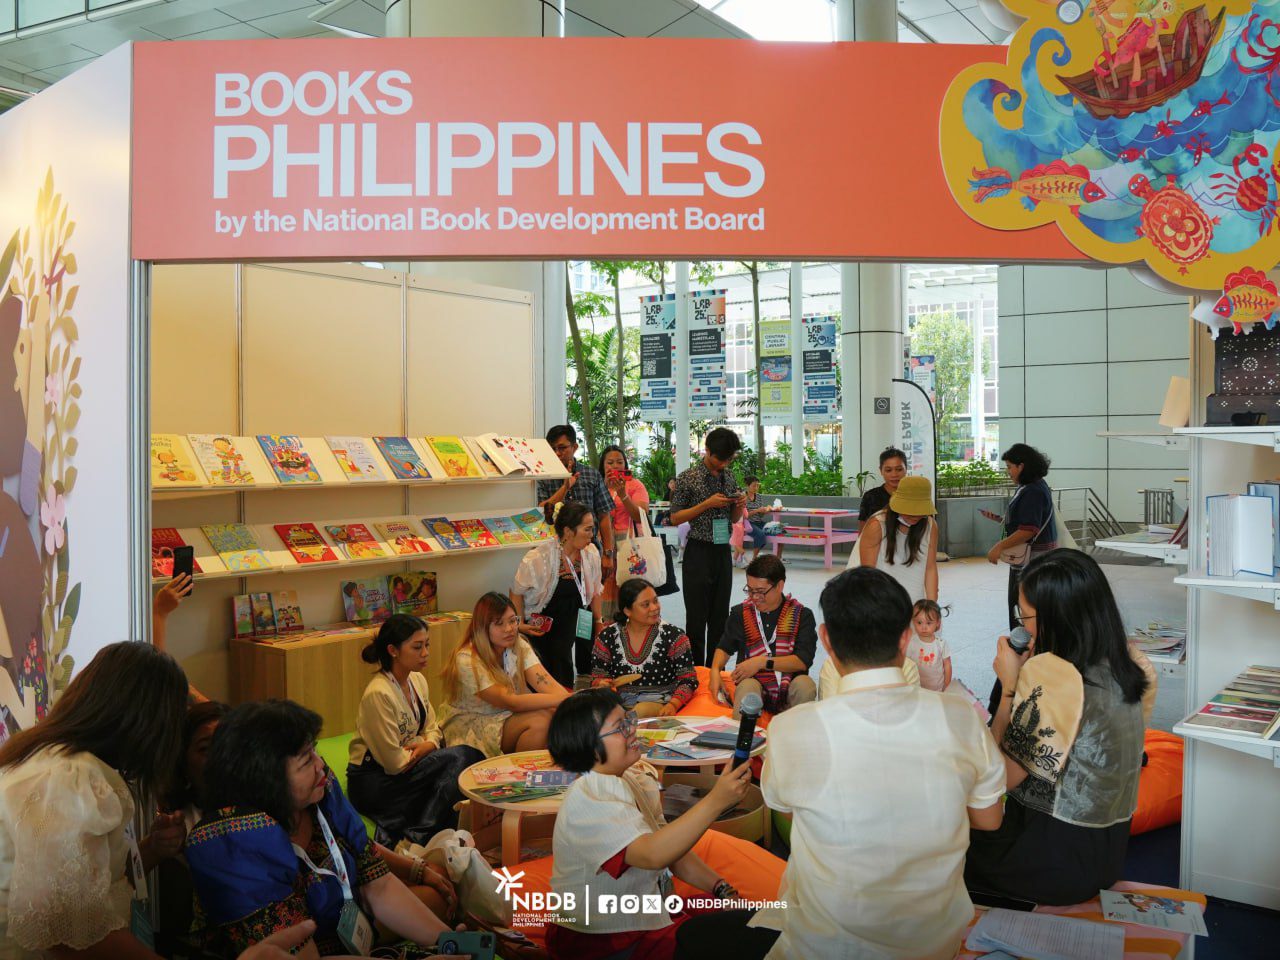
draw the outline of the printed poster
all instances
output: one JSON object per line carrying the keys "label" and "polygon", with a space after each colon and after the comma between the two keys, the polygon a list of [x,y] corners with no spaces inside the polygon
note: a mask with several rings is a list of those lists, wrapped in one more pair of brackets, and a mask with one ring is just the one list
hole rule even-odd
{"label": "printed poster", "polygon": [[831,423],[840,421],[840,399],[836,373],[837,319],[831,316],[811,316],[802,319],[803,353],[802,388],[803,418],[806,423]]}
{"label": "printed poster", "polygon": [[690,417],[700,419],[723,419],[726,415],[726,365],[725,342],[726,290],[708,290],[690,292],[689,347],[689,377]]}
{"label": "printed poster", "polygon": [[907,378],[921,387],[929,397],[930,403],[936,405],[936,359],[934,355],[910,356],[908,363]]}
{"label": "printed poster", "polygon": [[676,413],[678,362],[675,353],[676,307],[675,293],[641,297],[640,373],[641,393],[641,419],[646,422],[675,421]]}
{"label": "printed poster", "polygon": [[763,425],[789,426],[791,422],[793,376],[792,376],[791,319],[761,320],[761,355],[759,364],[761,415]]}

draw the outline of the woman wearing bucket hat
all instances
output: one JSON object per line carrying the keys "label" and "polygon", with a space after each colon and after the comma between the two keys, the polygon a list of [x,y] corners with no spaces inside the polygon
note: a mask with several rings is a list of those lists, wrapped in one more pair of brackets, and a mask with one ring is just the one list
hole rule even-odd
{"label": "woman wearing bucket hat", "polygon": [[[938,575],[936,561],[938,541],[938,530],[934,517],[937,511],[932,498],[932,487],[928,478],[921,476],[908,476],[901,479],[886,508],[872,516],[863,527],[858,542],[858,557],[861,565],[880,569],[898,581],[907,591],[913,603],[922,599],[936,600],[938,596]],[[850,566],[855,565],[851,557]]]}

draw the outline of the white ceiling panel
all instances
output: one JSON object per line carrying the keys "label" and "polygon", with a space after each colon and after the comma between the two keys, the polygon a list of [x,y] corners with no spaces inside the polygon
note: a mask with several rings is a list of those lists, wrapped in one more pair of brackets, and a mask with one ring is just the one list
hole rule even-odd
{"label": "white ceiling panel", "polygon": [[650,36],[695,9],[692,0],[642,0],[571,0],[567,5],[580,15],[624,36]]}
{"label": "white ceiling panel", "polygon": [[618,37],[618,34],[601,25],[578,14],[571,10],[567,10],[565,16],[565,36],[570,37]]}
{"label": "white ceiling panel", "polygon": [[956,8],[947,0],[897,0],[899,14],[912,19],[920,19],[955,12]]}
{"label": "white ceiling panel", "polygon": [[694,12],[662,28],[654,36],[666,38],[697,39],[716,39],[749,38],[746,33],[722,21],[718,21],[713,18],[704,16],[699,12]]}
{"label": "white ceiling panel", "polygon": [[251,21],[262,18],[290,12],[300,11],[304,16],[322,5],[322,0],[215,0],[210,4],[225,13],[243,21]]}
{"label": "white ceiling panel", "polygon": [[968,19],[961,13],[953,11],[939,16],[924,18],[915,22],[937,43],[963,44],[987,44],[991,41]]}
{"label": "white ceiling panel", "polygon": [[192,40],[242,40],[273,39],[271,35],[249,24],[240,22],[235,22],[228,26],[219,27],[186,35],[181,39]]}
{"label": "white ceiling panel", "polygon": [[148,29],[168,39],[178,39],[189,35],[236,24],[239,20],[214,8],[210,8],[174,17],[165,17],[159,10]]}
{"label": "white ceiling panel", "polygon": [[248,21],[249,25],[277,38],[295,38],[315,34],[318,29],[317,24],[303,17],[298,16],[296,11],[257,18]]}

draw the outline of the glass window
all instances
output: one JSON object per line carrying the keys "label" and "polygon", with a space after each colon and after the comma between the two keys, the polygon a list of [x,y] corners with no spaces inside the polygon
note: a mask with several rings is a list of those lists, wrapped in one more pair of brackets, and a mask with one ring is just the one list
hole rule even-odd
{"label": "glass window", "polygon": [[48,23],[66,17],[85,12],[85,0],[18,0],[18,27],[23,28]]}

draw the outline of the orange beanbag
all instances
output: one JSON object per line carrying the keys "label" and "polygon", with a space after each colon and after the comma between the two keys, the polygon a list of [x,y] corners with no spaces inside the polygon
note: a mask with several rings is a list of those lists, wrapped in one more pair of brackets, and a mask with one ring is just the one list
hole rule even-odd
{"label": "orange beanbag", "polygon": [[[725,879],[747,900],[776,900],[786,862],[753,843],[709,829],[692,849],[715,873]],[[554,858],[545,857],[519,864],[512,872],[524,871],[522,892],[549,892]],[[677,878],[674,883],[674,892],[684,898],[706,896]],[[541,945],[545,945],[545,927],[521,927],[519,931]]]}
{"label": "orange beanbag", "polygon": [[1140,773],[1137,806],[1131,821],[1131,834],[1135,835],[1180,822],[1182,807],[1184,744],[1181,738],[1171,733],[1149,729],[1145,732],[1144,745],[1148,760]]}
{"label": "orange beanbag", "polygon": [[[693,717],[731,717],[733,708],[717,701],[710,691],[709,686],[710,669],[703,666],[697,666],[698,688],[691,700],[678,713]],[[721,675],[724,688],[729,697],[733,697],[734,685],[729,672],[723,671]],[[759,727],[767,728],[773,716],[766,712],[762,714],[757,723]]]}

